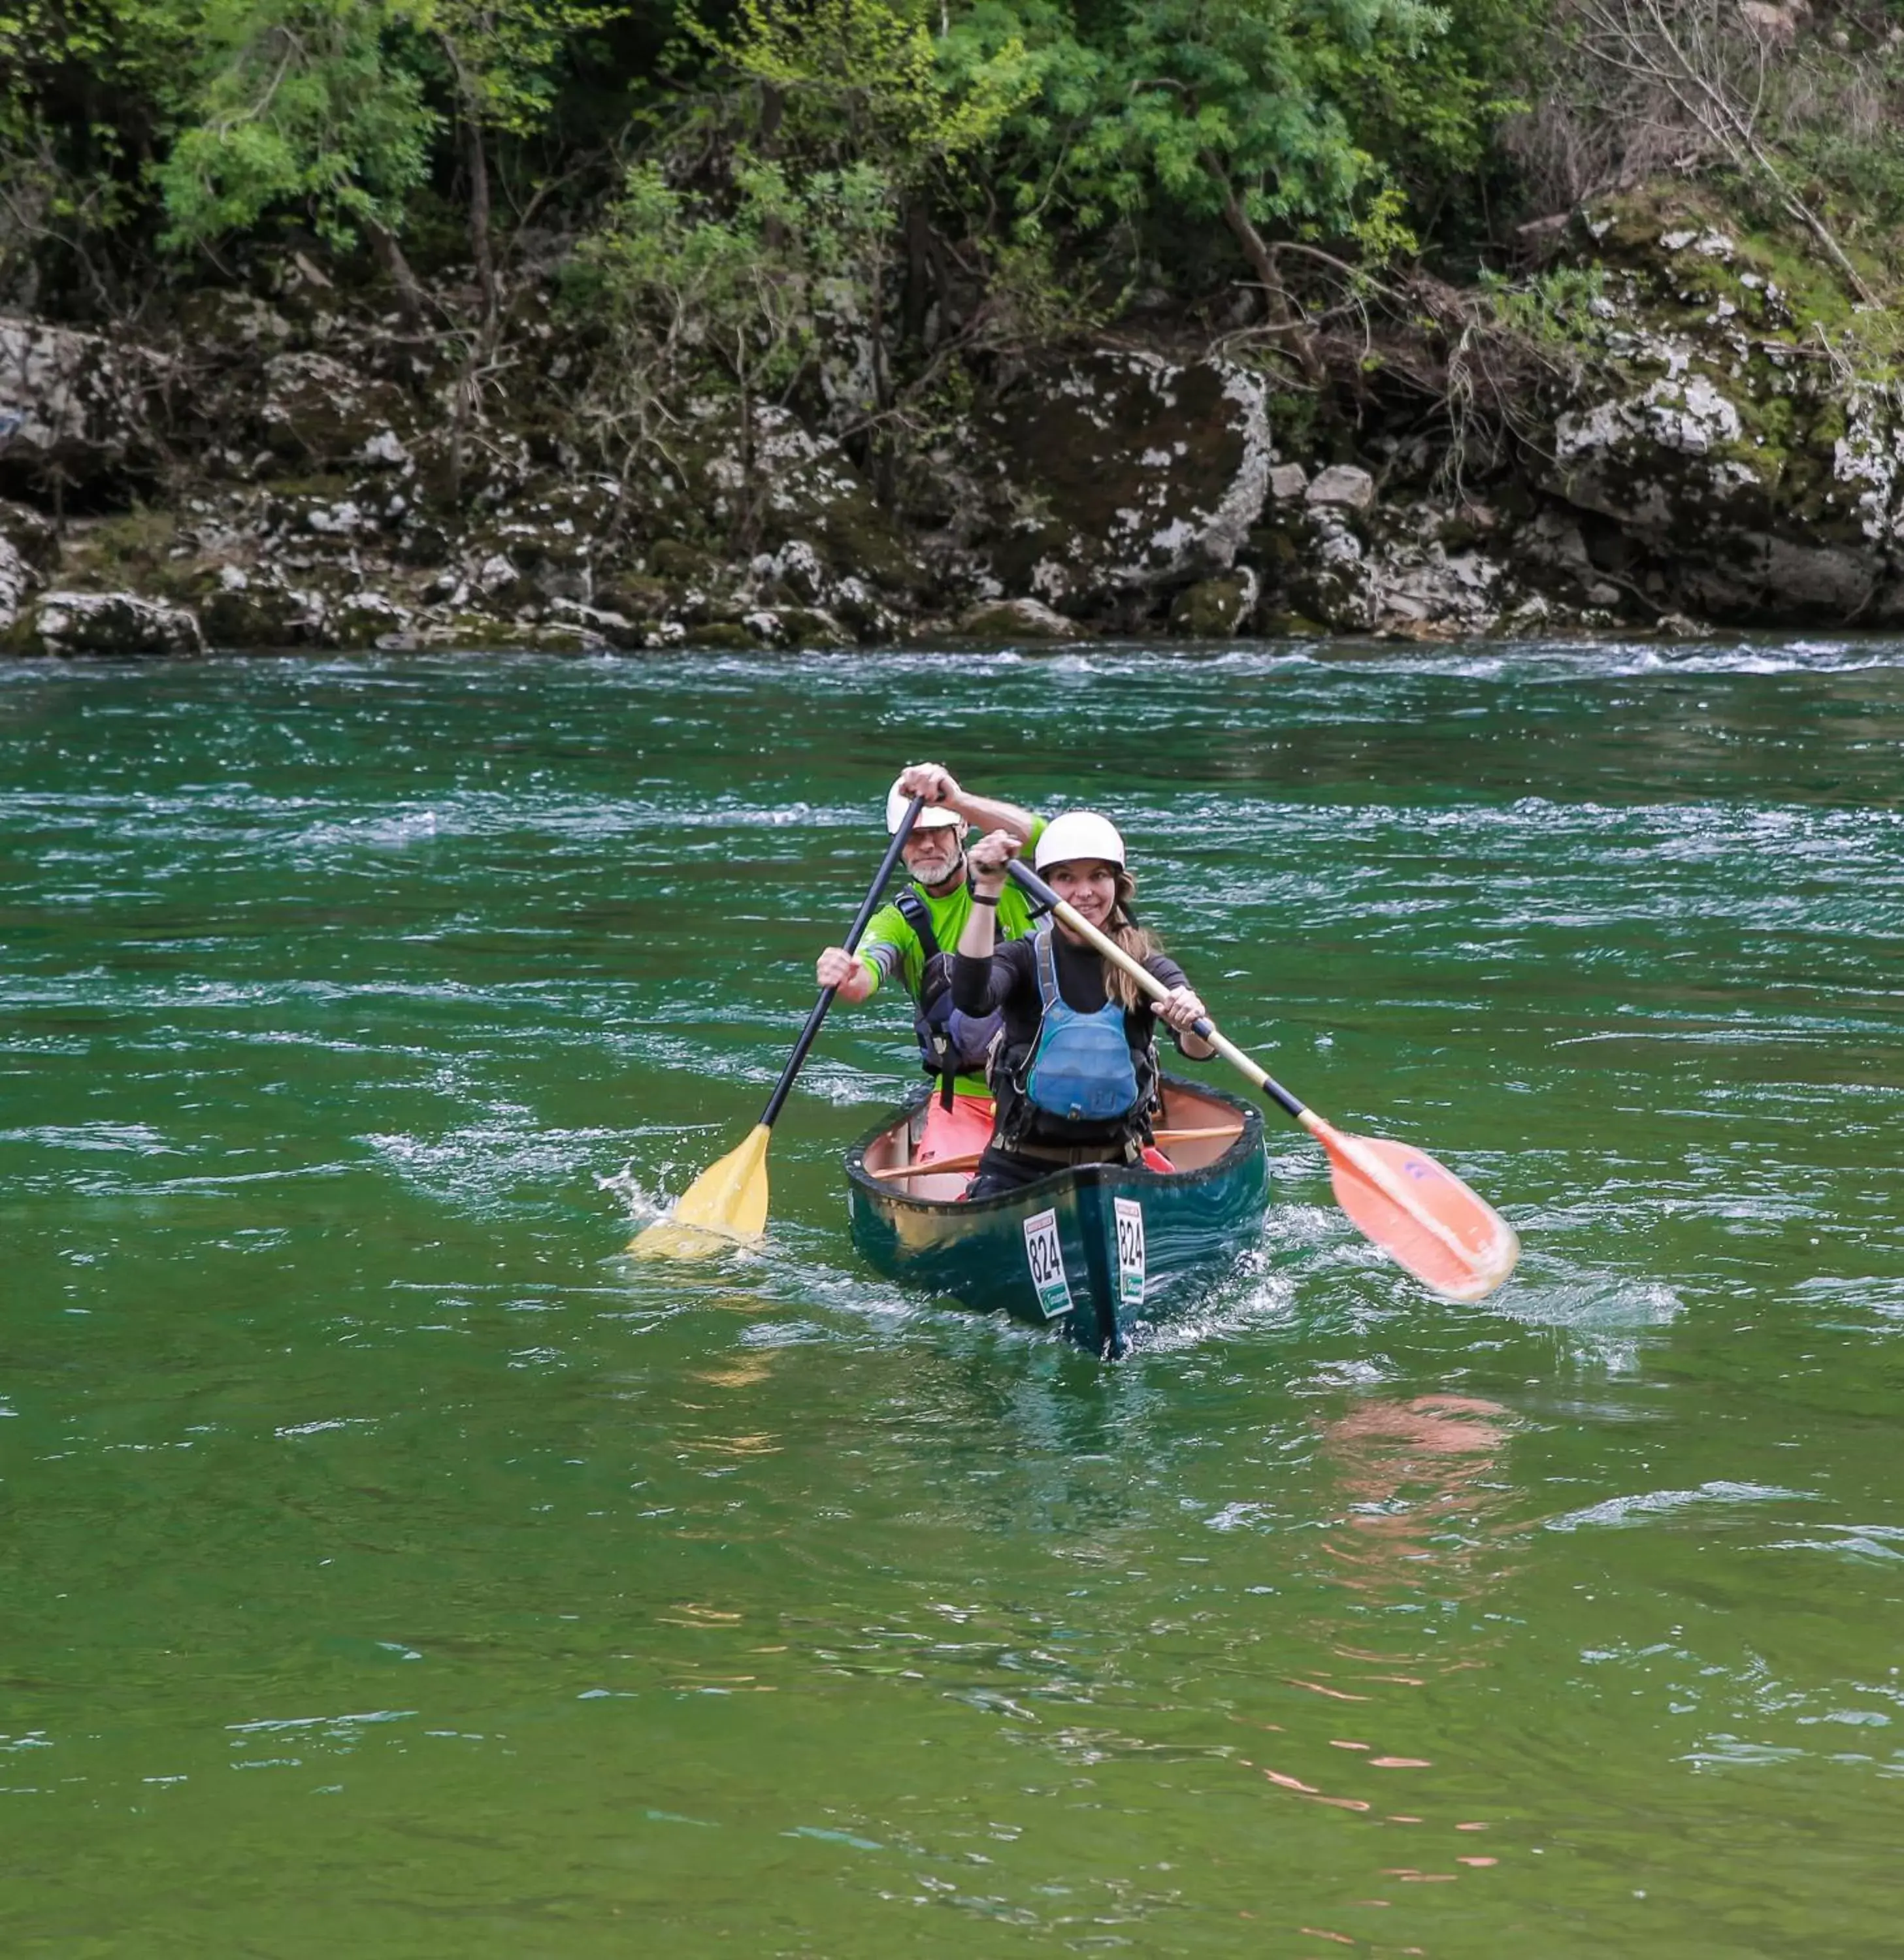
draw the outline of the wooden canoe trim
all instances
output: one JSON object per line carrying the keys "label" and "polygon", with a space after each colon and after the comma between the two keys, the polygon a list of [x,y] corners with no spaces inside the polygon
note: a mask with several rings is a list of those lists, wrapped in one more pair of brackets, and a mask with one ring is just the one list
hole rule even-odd
{"label": "wooden canoe trim", "polygon": [[[900,1181],[918,1176],[973,1170],[979,1165],[982,1153],[973,1153],[912,1165],[877,1169],[868,1169],[866,1175],[882,1182]],[[1237,1137],[1243,1134],[1241,1124],[1208,1128],[1157,1131],[1154,1140],[1158,1147],[1176,1143]]]}
{"label": "wooden canoe trim", "polygon": [[915,1165],[868,1170],[867,1176],[881,1182],[901,1181],[914,1177],[975,1169],[982,1153],[967,1153]]}

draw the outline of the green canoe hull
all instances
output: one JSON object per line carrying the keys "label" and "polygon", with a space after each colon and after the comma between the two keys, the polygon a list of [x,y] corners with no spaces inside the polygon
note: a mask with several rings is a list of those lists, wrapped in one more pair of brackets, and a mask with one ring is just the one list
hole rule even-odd
{"label": "green canoe hull", "polygon": [[1002,1312],[1030,1325],[1059,1330],[1097,1354],[1122,1354],[1131,1326],[1184,1310],[1226,1273],[1261,1230],[1270,1187],[1259,1110],[1222,1092],[1166,1077],[1166,1110],[1177,1118],[1225,1115],[1237,1125],[1234,1139],[1196,1152],[1214,1160],[1167,1174],[1119,1164],[1067,1167],[1019,1190],[970,1203],[948,1196],[921,1197],[870,1175],[866,1159],[908,1160],[899,1138],[915,1123],[919,1101],[887,1117],[846,1153],[852,1235],[861,1255],[884,1275],[981,1312]]}

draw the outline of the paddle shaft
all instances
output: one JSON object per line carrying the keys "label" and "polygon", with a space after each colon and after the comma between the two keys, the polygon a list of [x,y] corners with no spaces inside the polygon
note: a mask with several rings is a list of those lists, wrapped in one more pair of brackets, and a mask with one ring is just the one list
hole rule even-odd
{"label": "paddle shaft", "polygon": [[[844,950],[852,954],[883,897],[884,892],[924,803],[923,797],[914,797],[894,832],[879,868],[844,941]],[[760,1119],[760,1127],[769,1129],[778,1116],[838,991],[837,987],[822,988]]]}
{"label": "paddle shaft", "polygon": [[[1033,899],[1046,908],[1074,934],[1129,975],[1143,991],[1157,1000],[1164,998],[1170,990],[1144,966],[1087,921],[1020,860],[1014,858],[1005,867],[1009,875]],[[1207,1017],[1196,1022],[1192,1030],[1292,1118],[1313,1130],[1320,1122],[1299,1099],[1286,1090],[1241,1049],[1219,1032]]]}
{"label": "paddle shaft", "polygon": [[[1316,1137],[1332,1157],[1345,1163],[1457,1257],[1466,1257],[1465,1250],[1442,1221],[1427,1214],[1393,1172],[1361,1140],[1340,1132],[1285,1089],[1205,1017],[1194,1024],[1194,1030],[1260,1090]],[[1142,990],[1157,999],[1167,995],[1168,988],[1108,937],[1091,925],[1030,870],[1015,858],[1007,862],[1006,870],[1029,894],[1079,937],[1132,977]]]}

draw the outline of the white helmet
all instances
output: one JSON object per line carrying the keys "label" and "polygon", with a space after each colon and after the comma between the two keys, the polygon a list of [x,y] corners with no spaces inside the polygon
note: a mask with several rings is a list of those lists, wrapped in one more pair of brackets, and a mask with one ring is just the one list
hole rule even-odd
{"label": "white helmet", "polygon": [[1040,835],[1035,849],[1034,869],[1041,873],[1051,864],[1077,860],[1098,860],[1124,867],[1126,850],[1120,835],[1107,819],[1094,812],[1068,810],[1053,819]]}
{"label": "white helmet", "polygon": [[[966,820],[947,807],[928,804],[922,807],[914,826],[915,830],[963,825]],[[887,797],[886,813],[888,835],[896,834],[912,799],[902,790],[896,778]]]}

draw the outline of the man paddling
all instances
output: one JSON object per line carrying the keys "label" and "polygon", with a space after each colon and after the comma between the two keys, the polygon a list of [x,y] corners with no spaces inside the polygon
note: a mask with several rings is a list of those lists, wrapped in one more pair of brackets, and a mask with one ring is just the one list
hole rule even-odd
{"label": "man paddling", "polygon": [[[950,959],[971,912],[974,897],[967,874],[964,841],[969,826],[976,824],[982,834],[1002,829],[1030,845],[1044,827],[1042,821],[1016,805],[966,793],[944,765],[922,762],[903,770],[888,794],[887,813],[888,834],[894,832],[914,796],[925,803],[902,851],[909,881],[894,900],[876,913],[854,955],[829,946],[815,963],[818,984],[837,988],[839,999],[856,1004],[870,998],[885,982],[896,978],[912,999],[922,1065],[939,1086],[915,1162],[982,1150],[990,1134],[993,1110],[983,1075],[985,1053],[998,1023],[995,1015],[970,1018],[953,1010],[950,994]],[[1001,941],[1023,937],[1033,929],[1030,905],[1017,886],[1008,886],[998,897],[996,934]]]}

